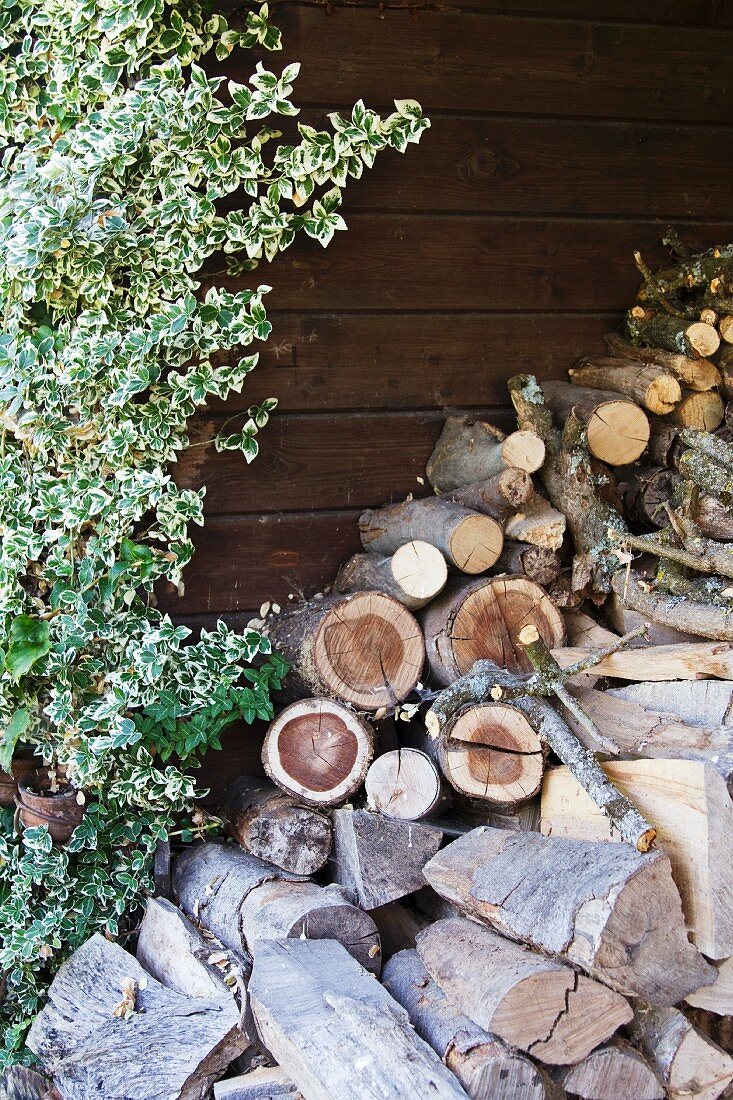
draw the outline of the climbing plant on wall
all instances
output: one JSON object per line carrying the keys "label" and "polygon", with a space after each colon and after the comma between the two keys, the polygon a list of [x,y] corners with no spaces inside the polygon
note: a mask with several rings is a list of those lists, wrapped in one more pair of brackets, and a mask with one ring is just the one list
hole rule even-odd
{"label": "climbing plant on wall", "polygon": [[[4,148],[0,178],[0,293],[3,317],[0,353],[0,768],[7,772],[21,745],[43,760],[42,787],[74,791],[80,821],[67,844],[54,843],[45,823],[24,828],[7,807],[0,826],[0,1065],[23,1058],[24,1033],[59,962],[95,930],[123,936],[129,914],[150,889],[155,843],[191,813],[196,790],[189,768],[234,718],[266,717],[285,666],[256,632],[234,633],[222,623],[187,645],[188,631],[155,608],[154,585],[163,580],[179,585],[193,551],[188,526],[203,523],[203,492],[177,488],[172,464],[187,444],[187,422],[206,400],[241,390],[258,357],[239,350],[269,337],[265,283],[235,294],[216,287],[201,293],[198,273],[212,254],[223,252],[237,274],[272,259],[302,232],[325,245],[346,225],[338,211],[342,188],[388,147],[402,151],[428,126],[416,102],[404,101],[385,119],[358,103],[349,117],[332,114],[327,132],[300,125],[298,144],[286,145],[272,124],[297,112],[291,98],[298,65],[273,72],[259,60],[245,84],[209,77],[197,62],[211,50],[221,59],[239,49],[278,50],[281,39],[264,6],[251,10],[238,29],[198,5],[157,0],[11,0],[0,11],[0,125]],[[216,441],[218,449],[237,449],[251,462],[275,399],[251,408],[239,430]],[[234,192],[243,200],[220,211],[217,201]]]}

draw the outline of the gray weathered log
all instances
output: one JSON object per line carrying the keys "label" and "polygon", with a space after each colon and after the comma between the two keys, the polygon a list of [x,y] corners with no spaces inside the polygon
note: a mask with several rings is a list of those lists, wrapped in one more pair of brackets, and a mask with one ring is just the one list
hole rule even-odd
{"label": "gray weathered log", "polygon": [[279,1066],[273,1067],[259,1067],[239,1077],[226,1079],[214,1084],[214,1100],[277,1100],[281,1097],[296,1098],[298,1091],[297,1086]]}
{"label": "gray weathered log", "polygon": [[458,504],[436,497],[427,497],[364,511],[359,520],[360,537],[365,550],[382,554],[393,554],[400,546],[412,540],[425,541],[437,548],[449,563],[462,572],[475,574],[483,572],[495,563],[502,549],[503,539],[502,525],[491,516],[473,511]]}
{"label": "gray weathered log", "polygon": [[252,855],[283,869],[298,875],[310,875],[320,869],[327,861],[331,846],[331,825],[328,817],[313,809],[300,805],[268,780],[250,776],[239,776],[228,788],[225,801],[224,816],[227,833]]}
{"label": "gray weathered log", "polygon": [[733,683],[726,680],[708,679],[675,683],[665,683],[657,681],[637,683],[609,689],[608,694],[612,697],[632,702],[651,712],[672,714],[688,725],[712,728],[733,724]]}
{"label": "gray weathered log", "polygon": [[441,828],[421,822],[410,822],[391,819],[369,811],[345,807],[334,812],[334,841],[332,859],[332,873],[335,880],[354,894],[362,908],[371,909],[399,899],[421,888],[425,883],[423,868],[439,849],[443,836]]}
{"label": "gray weathered log", "polygon": [[0,1074],[0,1100],[60,1100],[60,1095],[46,1078],[34,1070],[21,1066],[12,1066]]}
{"label": "gray weathered log", "polygon": [[426,471],[431,485],[443,493],[493,476],[513,466],[531,474],[541,467],[544,457],[544,448],[541,440],[531,431],[516,432],[508,436],[488,423],[464,417],[448,417],[440,437],[428,461]]}
{"label": "gray weathered log", "polygon": [[634,1022],[635,1036],[661,1079],[671,1100],[715,1100],[733,1080],[733,1059],[698,1029],[676,1008],[639,1009]]}
{"label": "gray weathered log", "polygon": [[335,942],[290,940],[282,942],[263,941],[258,948],[249,989],[255,1018],[263,1042],[308,1100],[421,1100],[432,1097],[448,1100],[467,1096],[456,1079],[427,1044],[416,1035],[402,1006]]}
{"label": "gray weathered log", "polygon": [[502,521],[525,505],[533,496],[534,488],[531,476],[526,471],[514,468],[507,468],[500,473],[482,481],[473,482],[443,494],[444,498]]}
{"label": "gray weathered log", "polygon": [[642,854],[629,845],[596,843],[541,836],[535,833],[513,833],[485,827],[474,830],[442,849],[425,867],[425,879],[442,896],[502,934],[564,958],[624,995],[644,998],[652,1003],[672,1005],[717,975],[688,940],[680,896],[673,881],[669,859],[659,851]]}
{"label": "gray weathered log", "polygon": [[[132,955],[97,933],[63,964],[50,987],[47,1003],[32,1025],[27,1042],[57,1086],[64,1100],[88,1100],[96,1096],[108,1100],[203,1100],[215,1080],[250,1041],[240,1032],[239,1012],[232,998],[189,998],[164,987],[143,970]],[[128,1019],[114,1013],[126,990],[133,990],[134,1008]]]}
{"label": "gray weathered log", "polygon": [[370,910],[370,915],[378,928],[381,944],[381,956],[383,964],[398,952],[415,948],[416,937],[430,922],[428,916],[415,905],[408,905],[398,900]]}
{"label": "gray weathered log", "polygon": [[447,565],[442,553],[430,543],[419,540],[411,540],[400,547],[391,555],[367,553],[353,555],[341,568],[334,584],[334,591],[341,593],[357,591],[380,591],[391,596],[411,610],[420,609],[441,591],[447,581]]}
{"label": "gray weathered log", "polygon": [[662,1084],[648,1063],[636,1049],[626,1042],[617,1039],[591,1052],[582,1062],[574,1066],[564,1067],[555,1072],[555,1077],[569,1095],[584,1100],[662,1100],[665,1094]]}
{"label": "gray weathered log", "polygon": [[636,571],[619,570],[613,577],[613,589],[625,605],[637,611],[646,618],[670,625],[700,637],[721,641],[733,641],[733,618],[730,614],[729,609],[683,596],[673,596],[661,589],[655,589]]}

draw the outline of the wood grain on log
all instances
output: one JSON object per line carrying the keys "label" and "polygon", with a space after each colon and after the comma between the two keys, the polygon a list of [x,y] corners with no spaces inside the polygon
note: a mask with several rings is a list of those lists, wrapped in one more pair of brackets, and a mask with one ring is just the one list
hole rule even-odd
{"label": "wood grain on log", "polygon": [[414,1033],[405,1010],[340,945],[333,942],[289,940],[284,942],[262,942],[258,948],[249,989],[255,1019],[263,1042],[308,1100],[403,1100],[407,1097],[466,1098],[462,1087],[429,1046]]}
{"label": "wood grain on log", "polygon": [[[620,571],[613,577],[613,587],[616,594],[627,607],[637,611],[645,617],[697,636],[723,642],[733,642],[733,620],[727,608],[686,596],[674,596],[660,588],[656,588],[633,570],[629,572]],[[638,675],[628,677],[632,679],[651,679],[640,670]]]}
{"label": "wood grain on log", "polygon": [[[728,838],[733,827],[733,806],[725,781],[717,771],[702,762],[679,759],[639,759],[626,761],[608,761],[601,766],[617,788],[630,798],[657,828],[659,846],[669,857],[675,882],[681,895],[683,909],[693,942],[710,960],[733,956],[733,866],[730,861]],[[618,836],[566,770],[559,768],[546,772],[542,796],[542,833],[558,837],[574,837],[589,840],[617,840]]]}
{"label": "wood grain on log", "polygon": [[702,987],[685,998],[688,1005],[723,1016],[733,1016],[733,957],[729,957],[715,964],[717,976],[713,985]]}
{"label": "wood grain on log", "polygon": [[669,520],[665,506],[682,480],[678,473],[663,467],[634,465],[617,469],[617,485],[623,499],[626,518],[632,524],[641,526],[648,529],[654,529],[666,526]]}
{"label": "wood grain on log", "polygon": [[473,482],[443,494],[444,498],[476,511],[492,516],[498,520],[503,520],[532,498],[534,488],[531,476],[526,471],[511,467],[485,480]]}
{"label": "wood grain on log", "polygon": [[613,845],[544,837],[534,833],[512,833],[484,827],[466,834],[443,849],[425,867],[425,877],[436,892],[502,934],[568,960],[618,992],[662,1004],[674,1004],[706,981],[713,982],[715,973],[687,939],[680,897],[673,881],[669,859],[659,851],[642,854],[629,845]]}
{"label": "wood grain on log", "polygon": [[262,749],[262,761],[267,774],[283,790],[299,801],[317,808],[334,806],[346,800],[361,786],[374,753],[374,736],[369,724],[347,707],[328,699],[312,698],[299,701],[285,708],[269,726]]}
{"label": "wood grain on log", "polygon": [[657,1076],[639,1052],[627,1042],[617,1039],[591,1052],[581,1063],[555,1071],[555,1078],[568,1095],[585,1100],[662,1100],[665,1092]]}
{"label": "wood grain on log", "polygon": [[407,542],[415,539],[428,542],[440,550],[448,562],[463,572],[474,574],[484,572],[496,562],[501,551],[503,540],[502,525],[491,516],[472,511],[458,504],[436,497],[428,497],[364,511],[359,519],[359,528],[362,544],[366,550],[390,555]]}
{"label": "wood grain on log", "polygon": [[444,492],[493,477],[507,468],[517,468],[531,474],[540,468],[544,459],[544,444],[533,432],[515,432],[508,436],[488,423],[464,417],[448,417],[445,423],[443,431],[427,464],[426,472],[431,485],[437,490]]}
{"label": "wood grain on log", "polygon": [[417,947],[425,967],[455,1007],[483,1028],[547,1064],[571,1064],[581,1060],[632,1018],[632,1012],[626,1000],[617,993],[564,965],[524,946],[508,940],[468,919],[458,918],[438,921],[417,936]]}
{"label": "wood grain on log", "polygon": [[643,1049],[662,1081],[671,1100],[715,1100],[733,1079],[733,1060],[698,1029],[676,1008],[655,1008],[640,1011],[635,1018],[635,1034]]}
{"label": "wood grain on log", "polygon": [[615,333],[608,333],[604,338],[610,355],[624,359],[657,365],[673,374],[679,381],[692,390],[706,390],[716,388],[721,382],[720,372],[713,363],[705,359],[693,358],[677,353],[658,348],[636,346],[623,339],[622,335]]}
{"label": "wood grain on log", "polygon": [[439,827],[422,822],[410,822],[387,818],[373,812],[345,807],[334,812],[334,842],[332,858],[332,874],[335,881],[353,893],[361,907],[368,910],[399,899],[425,886],[423,867],[436,853],[443,840],[443,833]]}
{"label": "wood grain on log", "polygon": [[280,1067],[259,1067],[244,1075],[218,1082],[214,1086],[214,1100],[277,1100],[281,1097],[291,1097],[291,1100],[296,1100],[298,1091],[295,1084]]}
{"label": "wood grain on log", "polygon": [[554,508],[541,493],[537,493],[518,511],[512,514],[505,523],[505,534],[507,538],[553,550],[560,550],[566,528],[566,519],[563,513]]}
{"label": "wood grain on log", "polygon": [[730,726],[733,722],[733,683],[711,679],[684,682],[677,684],[666,684],[658,682],[643,682],[610,689],[608,693],[614,698],[626,700],[655,713],[665,713],[673,715],[688,725],[706,727],[710,729],[720,726]]}
{"label": "wood grain on log", "polygon": [[267,780],[249,776],[240,776],[228,787],[224,807],[225,829],[247,852],[296,875],[311,875],[321,868],[327,861],[331,845],[331,824],[327,817],[312,809],[298,805],[293,799]]}
{"label": "wood grain on log", "polygon": [[[91,1096],[112,1100],[200,1100],[233,1059],[249,1044],[239,1027],[239,1012],[232,997],[189,997],[166,988],[145,972],[133,956],[96,933],[61,966],[49,990],[47,1004],[33,1022],[26,1044],[53,1078],[65,1100],[89,1100]],[[113,1014],[126,986],[134,989],[134,1009],[129,1019]]]}
{"label": "wood grain on log", "polygon": [[711,432],[720,426],[723,422],[725,409],[724,403],[717,391],[709,390],[704,392],[688,391],[683,391],[683,396],[679,403],[670,414],[671,421],[680,426]]}
{"label": "wood grain on log", "polygon": [[[606,658],[593,669],[594,674],[630,681],[653,681],[698,680],[714,677],[727,680],[733,679],[733,645],[726,642],[700,642],[640,647],[614,654]],[[554,650],[553,655],[563,668],[577,662],[592,651],[579,647]]]}
{"label": "wood grain on log", "polygon": [[656,365],[604,357],[587,357],[580,360],[569,372],[570,380],[575,386],[593,388],[622,394],[657,415],[669,414],[681,399],[682,393],[679,383],[672,373]]}
{"label": "wood grain on log", "polygon": [[437,599],[420,614],[426,638],[426,654],[431,673],[438,684],[445,685],[470,670],[477,660],[490,659],[501,667],[513,670],[529,668],[528,662],[516,645],[516,639],[522,626],[534,624],[550,647],[561,646],[566,636],[561,614],[541,587],[523,576],[501,576],[472,581],[452,581]]}
{"label": "wood grain on log", "polygon": [[629,399],[604,390],[575,387],[569,383],[559,382],[542,382],[542,389],[547,403],[558,425],[563,425],[574,408],[585,429],[588,449],[598,460],[614,466],[627,464],[639,458],[647,445],[650,434],[649,421],[643,410]]}
{"label": "wood grain on log", "polygon": [[17,1065],[7,1068],[0,1076],[0,1099],[5,1100],[59,1100],[59,1095],[48,1080],[36,1071],[26,1067]]}
{"label": "wood grain on log", "polygon": [[365,710],[375,710],[403,699],[413,690],[422,670],[424,651],[420,630],[411,613],[396,600],[379,592],[357,592],[350,594],[311,601],[268,619],[265,629],[273,644],[293,667],[287,682],[301,694],[332,695]]}
{"label": "wood grain on log", "polygon": [[510,1048],[500,1039],[484,1030],[453,1006],[439,986],[430,976],[416,950],[404,950],[395,955],[386,965],[382,978],[383,983],[392,996],[405,1008],[419,1036],[427,1042],[449,1068],[453,1071],[472,1100],[545,1100],[545,1087],[540,1073],[530,1060]]}
{"label": "wood grain on log", "polygon": [[334,591],[341,593],[360,591],[380,591],[395,598],[406,607],[412,610],[421,608],[438,594],[445,585],[448,576],[446,562],[441,552],[429,543],[418,540],[412,540],[402,546],[390,556],[371,553],[354,555],[342,566],[334,585]]}
{"label": "wood grain on log", "polygon": [[369,807],[388,817],[410,821],[416,821],[437,813],[448,807],[450,800],[438,768],[426,753],[412,747],[403,747],[380,755],[371,765],[366,775],[365,786]]}

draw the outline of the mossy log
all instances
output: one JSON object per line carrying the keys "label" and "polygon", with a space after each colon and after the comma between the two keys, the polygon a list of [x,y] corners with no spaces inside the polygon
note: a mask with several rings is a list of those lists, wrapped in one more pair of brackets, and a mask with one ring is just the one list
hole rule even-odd
{"label": "mossy log", "polygon": [[625,325],[627,334],[632,343],[637,344],[654,346],[695,358],[707,358],[716,352],[720,344],[720,337],[714,327],[701,321],[692,321],[664,312],[658,312],[637,306],[630,310],[626,317]]}

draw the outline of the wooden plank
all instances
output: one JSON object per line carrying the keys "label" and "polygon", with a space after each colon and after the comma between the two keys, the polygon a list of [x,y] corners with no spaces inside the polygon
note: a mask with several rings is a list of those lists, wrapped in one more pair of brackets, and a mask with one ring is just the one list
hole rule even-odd
{"label": "wooden plank", "polygon": [[[518,311],[613,311],[628,308],[638,289],[639,279],[632,253],[639,248],[652,268],[667,258],[659,243],[662,227],[645,222],[605,221],[578,219],[525,219],[438,215],[353,214],[348,220],[349,232],[338,236],[326,251],[314,240],[301,237],[271,265],[263,265],[245,278],[202,278],[203,286],[224,282],[232,290],[270,280],[276,288],[266,296],[266,308],[293,311],[300,309],[361,312],[365,310]],[[685,236],[703,247],[727,241],[733,236],[733,223],[693,223],[685,226]]]}
{"label": "wooden plank", "polygon": [[[469,213],[530,213],[538,215],[603,215],[639,217],[730,217],[729,195],[733,186],[733,161],[720,155],[730,137],[724,127],[645,124],[641,133],[638,125],[615,122],[513,118],[492,116],[462,117],[437,115],[428,134],[404,157],[394,151],[385,151],[361,180],[347,186],[343,210],[446,211]],[[304,110],[298,120],[321,129],[330,129],[326,110]],[[226,199],[226,206],[248,206],[251,200],[241,192]],[[294,124],[283,127],[287,140],[297,140]]]}
{"label": "wooden plank", "polygon": [[[417,481],[425,476],[425,465],[444,425],[444,411],[416,414],[275,416],[260,436],[260,456],[249,466],[239,452],[216,453],[213,444],[194,447],[182,456],[175,471],[177,484],[191,488],[207,487],[205,509],[209,515],[303,509],[304,504],[313,509],[366,507],[403,500],[411,492],[417,497],[431,492],[430,487]],[[192,424],[191,440],[212,440],[221,427],[222,417],[202,417]],[[486,411],[486,419],[503,429],[511,430],[511,413],[504,411]]]}
{"label": "wooden plank", "polygon": [[[296,84],[295,99],[300,105],[351,104],[359,98],[380,106],[396,98],[417,98],[428,112],[434,108],[567,116],[663,119],[730,123],[729,75],[730,33],[718,26],[707,28],[620,24],[533,18],[456,11],[424,12],[413,18],[408,10],[394,10],[342,9],[329,16],[334,7],[279,6],[277,22],[283,31],[284,53],[267,63],[278,70],[292,60],[306,61]],[[232,54],[219,70],[240,81],[244,75],[242,54]]]}
{"label": "wooden plank", "polygon": [[[185,597],[180,599],[169,585],[162,586],[158,596],[159,606],[182,618],[189,614],[236,611],[258,607],[264,600],[274,600],[284,606],[290,593],[310,595],[333,581],[342,562],[361,549],[357,523],[360,509],[329,512],[211,518],[203,529],[194,529],[192,535],[198,551],[184,573]],[[308,502],[303,490],[303,503]]]}
{"label": "wooden plank", "polygon": [[273,395],[279,398],[278,412],[477,407],[507,404],[506,378],[520,369],[547,379],[565,379],[567,369],[581,354],[604,353],[603,334],[620,325],[620,314],[450,314],[442,313],[348,314],[270,313],[274,332],[260,352],[260,362],[240,394],[232,394],[226,403],[211,401],[210,410],[226,410],[229,415]]}

